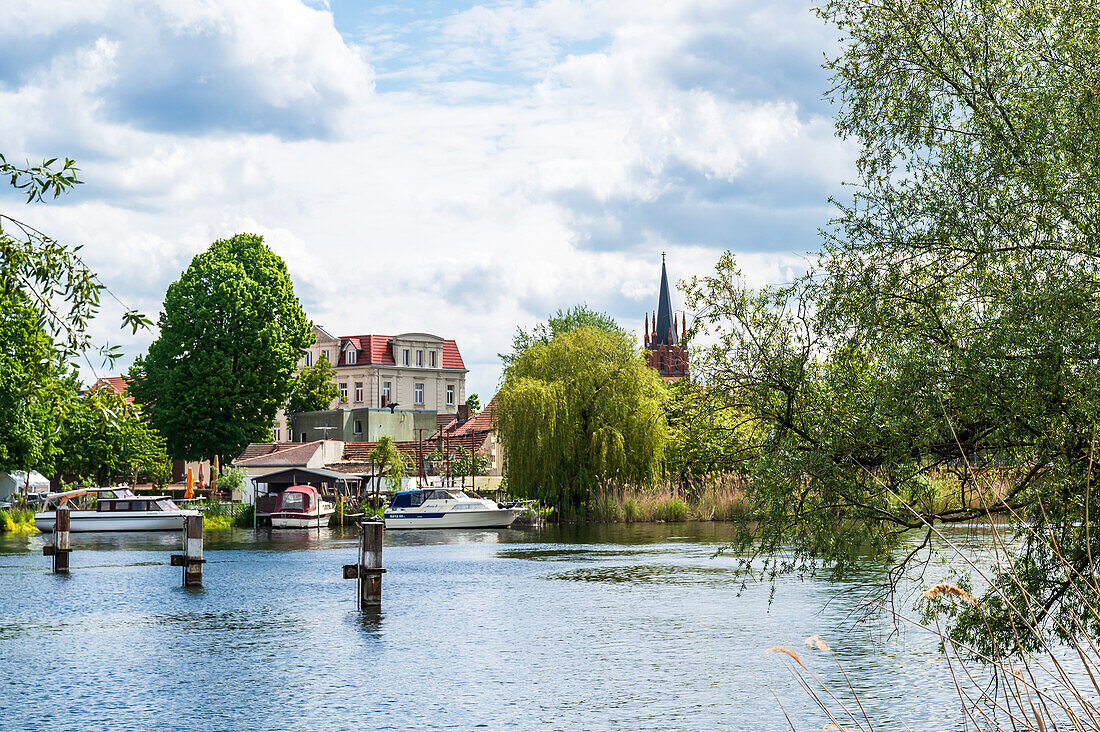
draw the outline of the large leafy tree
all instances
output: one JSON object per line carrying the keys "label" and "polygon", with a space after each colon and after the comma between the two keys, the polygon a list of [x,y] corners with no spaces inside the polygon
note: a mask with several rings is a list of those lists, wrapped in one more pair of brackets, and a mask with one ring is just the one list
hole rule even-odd
{"label": "large leafy tree", "polygon": [[287,415],[292,415],[296,413],[326,410],[334,400],[341,396],[335,381],[335,370],[326,356],[322,355],[315,364],[304,368],[293,377],[290,393],[286,408]]}
{"label": "large leafy tree", "polygon": [[159,321],[160,334],[144,357],[137,360],[131,371],[131,394],[147,408],[153,426],[166,438],[169,453],[176,458],[229,460],[251,441],[268,439],[276,411],[287,403],[294,370],[304,348],[311,342],[310,324],[296,296],[285,263],[266,246],[259,235],[243,234],[215,242],[204,252],[196,256],[178,281],[170,285]]}
{"label": "large leafy tree", "polygon": [[[746,525],[738,544],[766,552],[790,548],[768,566],[780,572],[825,563],[842,572],[856,550],[890,555],[913,529],[930,538],[934,526],[996,514],[1019,528],[1020,546],[983,596],[980,609],[968,605],[955,630],[971,640],[1016,643],[1006,607],[1061,635],[1099,631],[1078,587],[1095,581],[1100,533],[1088,531],[1100,465],[1093,455],[1100,410],[1100,6],[1077,0],[833,0],[821,12],[845,34],[842,54],[831,63],[839,112],[837,130],[860,150],[854,198],[842,202],[819,263],[805,278],[787,286],[754,291],[745,287],[731,257],[723,258],[714,275],[694,282],[690,296],[715,344],[703,352],[698,372],[727,407],[752,416],[756,455],[749,463],[754,525]],[[901,563],[922,557],[926,542],[897,556]],[[997,467],[995,484],[982,479],[977,465]],[[1072,570],[1061,572],[1058,552]]]}
{"label": "large leafy tree", "polygon": [[565,517],[583,514],[590,500],[602,489],[625,485],[647,485],[655,481],[668,431],[663,410],[665,392],[658,374],[649,368],[630,335],[582,326],[525,350],[506,369],[502,386],[497,396],[495,417],[498,434],[507,458],[509,486],[517,494],[549,501]]}

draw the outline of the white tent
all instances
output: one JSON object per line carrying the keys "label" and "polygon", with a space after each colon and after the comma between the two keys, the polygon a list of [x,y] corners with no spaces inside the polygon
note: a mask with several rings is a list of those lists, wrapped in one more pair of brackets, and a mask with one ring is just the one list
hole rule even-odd
{"label": "white tent", "polygon": [[[26,471],[13,471],[9,473],[0,472],[0,501],[8,501],[28,484]],[[30,472],[29,489],[32,492],[47,490],[50,488],[50,480],[34,470]]]}

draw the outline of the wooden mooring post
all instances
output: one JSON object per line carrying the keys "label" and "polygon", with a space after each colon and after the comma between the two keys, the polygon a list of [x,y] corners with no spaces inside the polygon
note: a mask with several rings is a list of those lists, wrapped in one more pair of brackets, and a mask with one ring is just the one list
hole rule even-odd
{"label": "wooden mooring post", "polygon": [[382,567],[382,551],[384,524],[380,522],[361,522],[359,526],[359,564],[343,565],[343,577],[347,579],[358,578],[358,605],[359,609],[381,606],[382,574],[386,572]]}
{"label": "wooden mooring post", "polygon": [[203,518],[201,514],[196,516],[186,516],[183,531],[183,544],[184,554],[171,555],[171,566],[183,566],[183,587],[189,587],[194,586],[201,587],[203,578],[203,565],[205,561],[203,557]]}
{"label": "wooden mooring post", "polygon": [[71,552],[70,535],[70,508],[66,505],[57,507],[55,514],[55,522],[53,534],[53,544],[44,546],[43,551],[44,556],[52,556],[53,574],[69,574],[69,556]]}

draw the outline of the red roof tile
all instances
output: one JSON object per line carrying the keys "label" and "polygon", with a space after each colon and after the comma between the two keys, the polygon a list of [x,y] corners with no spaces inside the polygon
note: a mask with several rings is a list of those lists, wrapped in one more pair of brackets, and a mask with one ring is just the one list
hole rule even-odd
{"label": "red roof tile", "polygon": [[281,451],[297,448],[310,443],[305,443],[285,442],[283,443],[250,443],[234,461],[234,463],[247,460]]}
{"label": "red roof tile", "polygon": [[289,466],[305,466],[316,454],[322,447],[323,441],[300,444],[293,444],[284,449],[276,449],[271,452],[254,457],[234,460],[234,464],[246,467]]}
{"label": "red roof tile", "polygon": [[[344,445],[343,462],[370,462],[369,453],[377,446],[377,442],[349,442]],[[415,460],[418,454],[418,440],[393,441],[399,451]],[[426,439],[422,444],[423,453],[426,457],[434,448]]]}
{"label": "red roof tile", "polygon": [[[373,365],[396,365],[392,347],[392,336],[372,334],[364,335],[344,336],[340,337],[341,345],[339,355],[335,366],[358,365],[364,364]],[[455,341],[451,339],[445,339],[442,344],[442,359],[441,367],[445,369],[465,369],[464,363]],[[345,347],[350,342],[358,351],[355,364],[346,364]]]}

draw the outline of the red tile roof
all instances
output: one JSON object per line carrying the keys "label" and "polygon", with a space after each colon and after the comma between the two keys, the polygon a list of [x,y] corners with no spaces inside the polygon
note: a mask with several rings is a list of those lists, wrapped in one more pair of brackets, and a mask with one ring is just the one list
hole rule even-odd
{"label": "red tile roof", "polygon": [[278,452],[296,448],[312,443],[290,442],[282,443],[250,443],[233,462],[235,463],[252,459],[258,457],[269,455]]}
{"label": "red tile roof", "polygon": [[[392,336],[372,334],[367,335],[341,336],[340,353],[335,366],[358,365],[364,364],[373,365],[396,365],[392,347]],[[446,369],[465,369],[464,363],[455,341],[450,339],[445,339],[442,344],[442,359],[441,368]],[[345,347],[350,342],[358,351],[355,364],[347,364],[345,360]]]}
{"label": "red tile roof", "polygon": [[249,458],[240,457],[232,463],[246,467],[294,466],[305,466],[316,454],[322,447],[324,441],[317,441],[298,445],[292,443],[282,450],[277,447],[274,451]]}
{"label": "red tile roof", "polygon": [[494,428],[493,418],[495,407],[495,396],[490,401],[486,408],[463,423],[459,423],[457,415],[433,436],[433,440],[444,439],[448,445],[452,447],[460,445],[475,453],[482,445],[489,434]]}
{"label": "red tile roof", "polygon": [[[377,442],[349,442],[344,445],[343,462],[370,462],[369,453],[377,446]],[[398,450],[415,461],[418,454],[418,440],[393,441]],[[425,457],[430,454],[433,448],[429,441],[425,440],[422,446],[423,453]]]}
{"label": "red tile roof", "polygon": [[127,403],[133,403],[133,398],[127,394],[127,389],[130,379],[120,376],[113,376],[109,377],[101,377],[89,388],[92,392],[103,388],[107,388],[119,395],[123,396]]}

